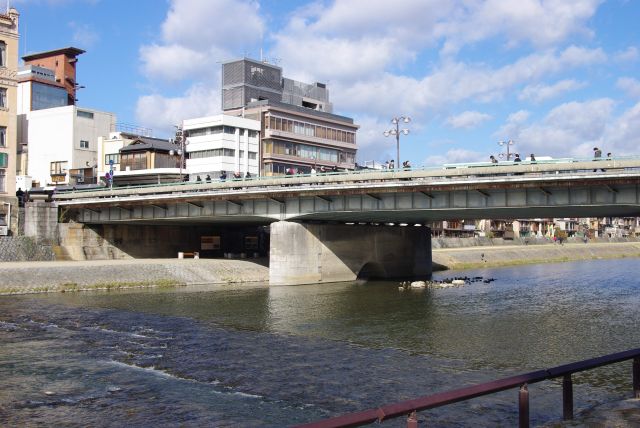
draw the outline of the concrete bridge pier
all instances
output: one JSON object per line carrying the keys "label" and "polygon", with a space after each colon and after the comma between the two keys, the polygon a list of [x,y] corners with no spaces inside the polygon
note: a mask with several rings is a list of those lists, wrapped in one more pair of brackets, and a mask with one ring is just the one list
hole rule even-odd
{"label": "concrete bridge pier", "polygon": [[283,285],[351,281],[359,277],[378,278],[412,278],[427,279],[431,274],[431,244],[430,229],[426,227],[415,227],[318,224],[306,224],[283,221],[271,223],[270,250],[270,285]]}

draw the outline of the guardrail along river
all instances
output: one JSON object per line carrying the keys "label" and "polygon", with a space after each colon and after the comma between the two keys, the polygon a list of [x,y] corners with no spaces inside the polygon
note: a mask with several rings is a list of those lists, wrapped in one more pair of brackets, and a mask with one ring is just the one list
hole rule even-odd
{"label": "guardrail along river", "polygon": [[[288,287],[245,286],[239,287],[194,287],[171,289],[0,297],[0,425],[157,426],[286,426],[398,401],[640,346],[640,259],[620,259],[436,273],[434,279],[455,275],[496,279],[488,283],[480,281],[458,288],[399,291],[396,282],[350,283]],[[517,391],[513,390],[421,413],[431,426],[515,426],[517,422]],[[624,363],[573,376],[576,413],[597,404],[631,397],[630,365]],[[561,381],[530,385],[532,426],[562,419]],[[383,426],[403,426],[404,420],[388,421]]]}

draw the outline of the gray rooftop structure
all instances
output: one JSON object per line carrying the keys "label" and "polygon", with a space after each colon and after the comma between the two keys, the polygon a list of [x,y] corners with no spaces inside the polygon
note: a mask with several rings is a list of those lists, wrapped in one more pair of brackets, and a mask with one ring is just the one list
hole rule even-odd
{"label": "gray rooftop structure", "polygon": [[254,102],[267,100],[322,112],[332,113],[333,107],[329,99],[329,93],[325,84],[316,82],[311,84],[297,81],[282,76],[282,68],[265,62],[244,58],[243,59],[226,62],[222,64],[222,107],[223,111],[231,110],[245,107]]}

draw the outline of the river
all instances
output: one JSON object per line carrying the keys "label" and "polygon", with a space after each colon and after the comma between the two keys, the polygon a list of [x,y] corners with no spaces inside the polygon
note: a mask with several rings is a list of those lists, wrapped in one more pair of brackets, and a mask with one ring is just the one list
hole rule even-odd
{"label": "river", "polygon": [[[434,279],[456,276],[494,278],[493,282],[475,282],[464,287],[400,292],[395,282],[367,282],[277,287],[255,286],[212,286],[151,290],[67,293],[0,297],[0,426],[155,426],[280,427],[359,410],[640,346],[640,259],[616,259],[436,273]],[[420,419],[435,427],[517,426],[517,390],[512,390],[420,413]],[[631,397],[631,362],[627,362],[574,376],[574,394],[577,411],[605,402]],[[562,419],[560,381],[530,385],[532,425]],[[404,421],[387,421],[383,426],[403,426]]]}

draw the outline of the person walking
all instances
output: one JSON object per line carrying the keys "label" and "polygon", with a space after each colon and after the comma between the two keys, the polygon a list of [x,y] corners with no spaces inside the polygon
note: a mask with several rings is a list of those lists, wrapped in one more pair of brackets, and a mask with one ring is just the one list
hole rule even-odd
{"label": "person walking", "polygon": [[489,156],[491,163],[496,164],[498,163],[498,160],[492,155],[490,155],[490,158]]}
{"label": "person walking", "polygon": [[521,162],[521,158],[520,158],[519,154],[516,153],[515,155],[514,162]]}
{"label": "person walking", "polygon": [[[594,155],[594,161],[600,161],[602,158],[602,152],[598,147],[594,147],[593,149]],[[593,170],[593,172],[597,172],[597,168]],[[604,169],[599,169],[604,172],[606,170]]]}
{"label": "person walking", "polygon": [[535,156],[532,152],[530,155],[530,162],[534,162],[536,161]]}

